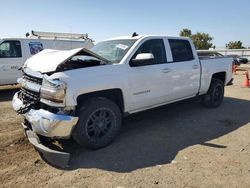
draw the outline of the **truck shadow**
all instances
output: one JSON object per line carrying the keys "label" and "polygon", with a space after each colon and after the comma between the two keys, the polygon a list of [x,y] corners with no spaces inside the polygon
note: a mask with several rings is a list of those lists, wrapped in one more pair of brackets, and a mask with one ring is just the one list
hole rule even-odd
{"label": "truck shadow", "polygon": [[10,89],[0,89],[0,102],[3,102],[12,100],[13,97],[15,93],[19,90],[21,89],[19,88],[14,88]]}
{"label": "truck shadow", "polygon": [[249,109],[250,101],[231,98],[225,98],[224,102],[221,107],[214,109],[206,109],[192,100],[177,103],[144,112],[125,118],[121,132],[112,144],[105,148],[94,151],[83,149],[75,144],[70,143],[65,146],[66,150],[70,151],[72,155],[69,171],[81,168],[96,168],[109,171],[122,172],[129,172],[137,169],[170,163],[174,159],[178,152],[190,146],[199,144],[205,147],[212,147],[223,150],[228,146],[205,143],[209,141],[227,134],[250,122]]}

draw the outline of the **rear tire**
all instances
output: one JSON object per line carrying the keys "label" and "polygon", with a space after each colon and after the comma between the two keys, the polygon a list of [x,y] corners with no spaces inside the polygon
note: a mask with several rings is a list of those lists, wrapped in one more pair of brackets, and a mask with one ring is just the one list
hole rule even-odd
{"label": "rear tire", "polygon": [[122,117],[121,112],[118,106],[112,101],[108,99],[104,98],[92,98],[86,102],[81,105],[77,114],[79,118],[78,122],[73,132],[73,138],[77,143],[90,149],[96,149],[101,148],[106,146],[113,141],[113,140],[117,135],[120,129],[122,122]]}
{"label": "rear tire", "polygon": [[204,106],[205,106],[209,108],[216,108],[220,106],[223,100],[224,96],[224,85],[222,81],[218,79],[212,79],[208,92],[204,95],[203,94],[202,99]]}

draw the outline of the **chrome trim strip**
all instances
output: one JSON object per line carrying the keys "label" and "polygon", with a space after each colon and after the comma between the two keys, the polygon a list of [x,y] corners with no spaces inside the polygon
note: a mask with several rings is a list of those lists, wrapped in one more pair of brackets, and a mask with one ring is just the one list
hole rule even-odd
{"label": "chrome trim strip", "polygon": [[43,74],[37,71],[34,71],[26,67],[26,68],[23,69],[24,73],[25,73],[29,75],[37,78],[41,78],[42,79],[43,78]]}
{"label": "chrome trim strip", "polygon": [[25,79],[21,78],[19,80],[18,78],[18,83],[22,85],[21,86],[25,88],[26,89],[39,93],[41,88],[41,85],[34,83],[31,82]]}
{"label": "chrome trim strip", "polygon": [[40,102],[53,107],[65,107],[65,103],[57,103],[46,99],[40,98]]}
{"label": "chrome trim strip", "polygon": [[31,123],[32,129],[35,133],[45,136],[53,138],[68,138],[71,136],[71,132],[76,124],[78,120],[78,117],[69,116],[67,115],[55,114],[48,111],[42,109],[38,110],[34,110],[32,109],[27,113],[25,115],[26,119]]}

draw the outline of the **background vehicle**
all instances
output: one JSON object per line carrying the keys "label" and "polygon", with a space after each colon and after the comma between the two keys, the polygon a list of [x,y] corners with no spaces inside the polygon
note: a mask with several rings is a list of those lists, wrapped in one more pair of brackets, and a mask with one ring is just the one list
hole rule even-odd
{"label": "background vehicle", "polygon": [[215,51],[205,50],[207,51],[202,50],[198,50],[197,52],[199,57],[222,57],[224,56],[220,53]]}
{"label": "background vehicle", "polygon": [[20,69],[28,58],[44,49],[50,49],[67,50],[80,47],[91,48],[93,44],[92,40],[88,38],[87,34],[76,34],[58,33],[40,32],[32,31],[32,35],[28,38],[5,38],[0,40],[0,85],[15,84],[17,83],[17,78],[21,77],[22,73]]}
{"label": "background vehicle", "polygon": [[[225,56],[224,55],[218,52],[209,50],[198,50],[197,52],[199,57],[202,58],[206,58],[211,57],[209,58],[218,57],[223,57]],[[238,65],[242,64],[241,63],[241,62],[236,56],[238,55],[228,55],[224,57],[231,57],[233,58],[233,64]]]}
{"label": "background vehicle", "polygon": [[228,55],[226,56],[231,57],[236,61],[237,61],[239,65],[242,64],[247,64],[248,63],[248,59],[240,56],[238,55]]}
{"label": "background vehicle", "polygon": [[205,107],[214,108],[221,105],[224,95],[224,88],[232,79],[232,58],[227,57],[199,59],[191,39],[187,38],[150,35],[133,37],[121,37],[108,40],[99,43],[90,50],[80,48],[68,51],[46,50],[32,57],[25,62],[23,77],[18,81],[22,86],[21,90],[14,95],[13,106],[17,113],[22,114],[25,118],[23,125],[26,134],[30,141],[45,158],[52,163],[61,165],[69,160],[69,154],[53,150],[43,145],[39,137],[48,138],[51,143],[52,139],[68,139],[72,137],[79,144],[92,149],[100,148],[109,144],[117,135],[121,126],[123,116],[170,103],[201,95]]}

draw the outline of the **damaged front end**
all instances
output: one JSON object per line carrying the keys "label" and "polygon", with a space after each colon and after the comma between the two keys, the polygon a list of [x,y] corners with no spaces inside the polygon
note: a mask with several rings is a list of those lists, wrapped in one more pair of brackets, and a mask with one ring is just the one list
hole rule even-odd
{"label": "damaged front end", "polygon": [[94,53],[86,49],[74,49],[66,51],[50,50],[45,50],[32,57],[25,62],[23,69],[23,76],[17,80],[21,87],[20,91],[15,94],[12,101],[13,108],[17,113],[22,115],[25,119],[22,125],[25,133],[29,140],[39,152],[46,161],[55,166],[63,167],[67,166],[70,158],[70,154],[65,152],[52,149],[43,142],[46,141],[51,143],[55,140],[60,139],[71,139],[71,134],[79,118],[75,116],[75,106],[66,106],[66,101],[67,83],[66,83],[58,78],[51,79],[50,76],[57,72],[61,72],[69,70],[109,64],[109,62],[105,59]]}
{"label": "damaged front end", "polygon": [[86,49],[76,49],[67,51],[49,50],[45,50],[27,60],[23,68],[23,76],[17,80],[21,87],[21,89],[13,97],[12,103],[14,110],[25,118],[22,124],[25,134],[30,142],[47,162],[55,166],[62,167],[67,167],[70,158],[70,154],[63,151],[51,148],[47,143],[51,143],[59,139],[71,139],[71,134],[79,118],[75,116],[75,107],[66,106],[65,98],[66,98],[67,83],[59,79],[50,79],[50,75],[59,72],[75,69],[109,64],[109,62],[96,54]]}
{"label": "damaged front end", "polygon": [[52,149],[45,145],[42,141],[46,140],[61,139],[68,139],[71,137],[71,133],[79,118],[74,116],[74,110],[63,111],[64,107],[52,107],[42,102],[41,94],[40,94],[43,87],[42,83],[43,78],[42,74],[37,74],[37,73],[26,68],[23,77],[18,82],[22,85],[21,90],[14,95],[12,102],[13,107],[16,112],[21,115],[25,117],[24,123],[22,123],[25,135],[26,135],[30,142],[47,162],[55,166],[62,167],[66,167],[68,164],[70,158],[70,154],[68,153]]}

